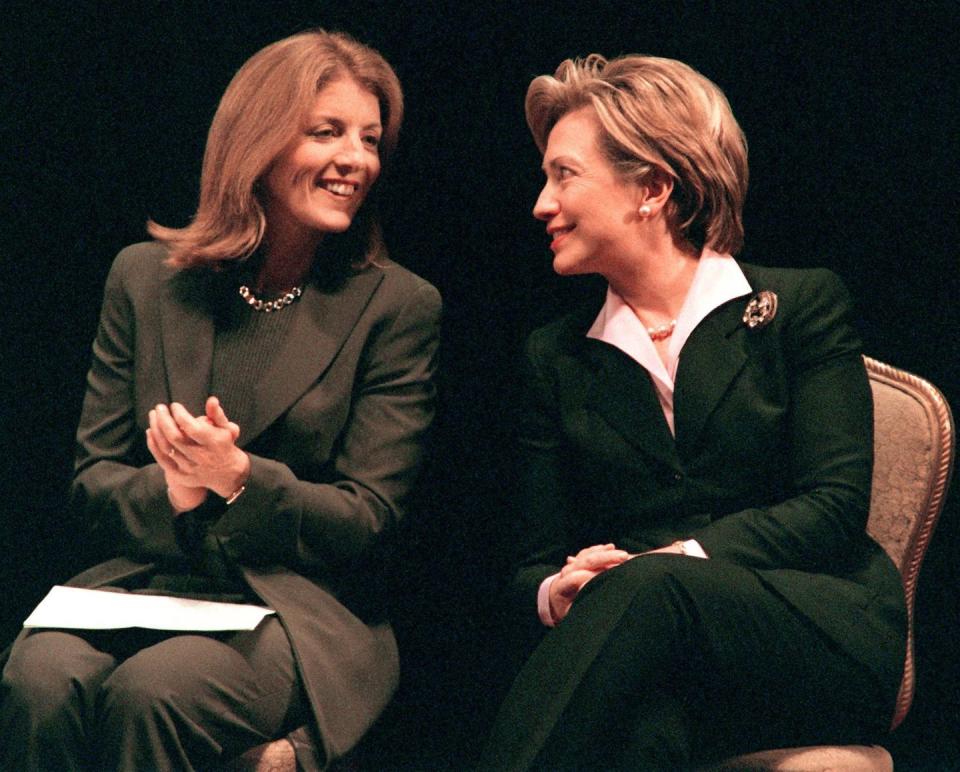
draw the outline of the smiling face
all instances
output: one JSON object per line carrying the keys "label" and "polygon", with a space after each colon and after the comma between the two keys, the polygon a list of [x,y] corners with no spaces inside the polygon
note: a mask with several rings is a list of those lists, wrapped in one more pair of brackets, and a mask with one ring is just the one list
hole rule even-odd
{"label": "smiling face", "polygon": [[621,180],[602,153],[599,146],[600,126],[593,108],[588,106],[568,113],[559,120],[550,132],[544,155],[543,167],[547,180],[533,210],[534,216],[547,224],[547,232],[552,238],[551,248],[554,253],[553,270],[562,275],[597,273],[608,277],[627,262],[636,247],[637,222],[641,191],[638,186]]}
{"label": "smiling face", "polygon": [[276,158],[263,179],[266,194],[264,204],[267,221],[268,238],[273,242],[302,243],[313,249],[325,233],[345,231],[380,173],[379,143],[382,130],[378,98],[348,77],[342,77],[327,84],[317,95],[298,134]]}

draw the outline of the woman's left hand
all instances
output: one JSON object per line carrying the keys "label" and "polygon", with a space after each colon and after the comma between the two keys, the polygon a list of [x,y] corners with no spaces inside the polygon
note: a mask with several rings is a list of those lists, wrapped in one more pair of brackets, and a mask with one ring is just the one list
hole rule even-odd
{"label": "woman's left hand", "polygon": [[548,592],[549,609],[555,624],[564,619],[577,596],[584,586],[598,575],[634,557],[630,553],[616,548],[613,543],[590,546],[581,550],[574,556],[568,556],[565,564],[550,584]]}
{"label": "woman's left hand", "polygon": [[166,473],[168,484],[190,488],[206,488],[226,498],[246,482],[250,469],[250,459],[236,444],[239,434],[239,427],[228,419],[216,397],[209,397],[205,407],[205,416],[194,417],[181,404],[157,405],[150,413],[150,425],[147,441],[157,447],[158,453],[154,454]]}

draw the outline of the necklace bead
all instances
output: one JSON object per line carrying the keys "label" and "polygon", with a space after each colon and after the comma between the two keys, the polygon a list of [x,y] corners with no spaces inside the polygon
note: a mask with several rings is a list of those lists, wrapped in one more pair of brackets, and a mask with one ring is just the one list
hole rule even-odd
{"label": "necklace bead", "polygon": [[302,285],[295,286],[275,299],[267,301],[257,298],[246,284],[239,287],[239,294],[251,308],[259,312],[268,312],[278,311],[285,307],[290,305],[302,296],[303,289]]}
{"label": "necklace bead", "polygon": [[656,342],[662,340],[669,338],[673,333],[676,326],[677,320],[675,319],[667,323],[661,325],[645,328],[652,341]]}

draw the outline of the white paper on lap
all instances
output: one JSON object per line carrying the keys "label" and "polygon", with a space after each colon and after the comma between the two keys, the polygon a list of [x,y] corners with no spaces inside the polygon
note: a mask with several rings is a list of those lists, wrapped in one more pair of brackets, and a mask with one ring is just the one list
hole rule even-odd
{"label": "white paper on lap", "polygon": [[61,586],[54,586],[23,623],[24,628],[111,629],[134,627],[163,630],[202,631],[253,630],[265,616],[275,613],[272,609],[252,605],[216,602],[156,595],[149,595]]}

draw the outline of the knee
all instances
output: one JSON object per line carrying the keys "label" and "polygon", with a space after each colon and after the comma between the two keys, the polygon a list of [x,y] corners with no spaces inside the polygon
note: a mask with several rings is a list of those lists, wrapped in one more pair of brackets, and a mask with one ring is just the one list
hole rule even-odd
{"label": "knee", "polygon": [[170,640],[141,650],[120,664],[101,685],[99,712],[102,721],[126,723],[147,720],[151,717],[174,714],[194,717],[216,685],[211,683],[209,655],[201,638],[191,649],[189,641]]}
{"label": "knee", "polygon": [[724,579],[707,560],[666,554],[657,554],[638,557],[602,574],[587,584],[574,606],[607,606],[626,610],[625,619],[643,619],[645,625],[650,626],[653,619],[670,621],[672,631],[692,630],[700,619],[723,607]]}
{"label": "knee", "polygon": [[52,682],[48,679],[39,679],[35,682],[23,679],[16,674],[8,675],[5,671],[0,688],[0,703],[2,703],[5,719],[9,720],[16,716],[28,719],[30,724],[40,728],[55,721],[57,717],[64,713],[74,701],[75,693],[68,681]]}
{"label": "knee", "polygon": [[22,679],[12,674],[8,676],[5,670],[0,689],[0,702],[3,718],[1,726],[4,737],[15,733],[20,736],[43,736],[57,732],[66,717],[73,713],[79,713],[76,694],[68,681],[52,682],[48,679],[38,679],[37,683]]}
{"label": "knee", "polygon": [[109,720],[117,717],[150,714],[161,704],[167,701],[170,695],[167,683],[161,679],[139,674],[135,670],[121,666],[104,681],[99,696],[99,712],[102,719]]}
{"label": "knee", "polygon": [[703,580],[703,571],[706,561],[674,555],[655,554],[637,557],[601,574],[585,586],[584,594],[595,592],[618,594],[624,593],[635,598],[658,596],[680,603],[687,594],[687,589],[696,593]]}
{"label": "knee", "polygon": [[0,691],[5,726],[19,725],[31,733],[42,736],[47,729],[54,731],[68,717],[71,722],[86,712],[87,705],[109,670],[106,662],[97,664],[78,651],[72,636],[52,632],[27,636],[16,643],[3,670]]}
{"label": "knee", "polygon": [[98,698],[98,718],[109,732],[110,727],[121,729],[120,736],[124,733],[123,727],[153,723],[157,717],[180,711],[184,707],[183,703],[188,697],[188,693],[180,691],[176,679],[168,677],[163,671],[153,667],[144,667],[136,661],[136,655],[119,666],[102,684]]}

